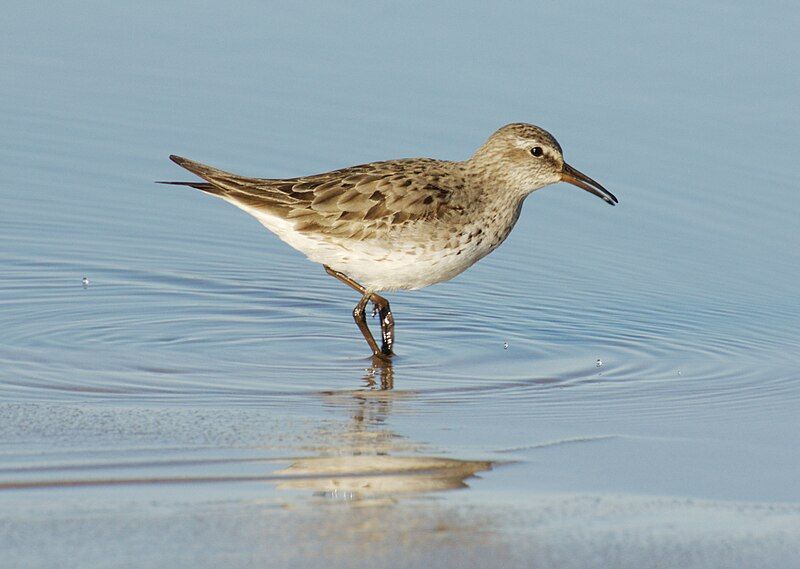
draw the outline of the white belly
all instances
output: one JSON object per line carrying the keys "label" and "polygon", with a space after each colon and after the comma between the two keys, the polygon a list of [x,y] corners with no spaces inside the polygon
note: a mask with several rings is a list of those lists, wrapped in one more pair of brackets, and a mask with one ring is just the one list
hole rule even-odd
{"label": "white belly", "polygon": [[255,217],[267,228],[292,247],[303,253],[312,261],[327,265],[333,269],[343,273],[372,291],[385,291],[421,288],[451,279],[465,270],[496,248],[510,231],[510,227],[499,240],[484,234],[483,239],[468,241],[469,227],[448,239],[435,240],[428,232],[415,236],[411,230],[400,237],[365,240],[331,237],[296,231],[292,221],[232,202]]}

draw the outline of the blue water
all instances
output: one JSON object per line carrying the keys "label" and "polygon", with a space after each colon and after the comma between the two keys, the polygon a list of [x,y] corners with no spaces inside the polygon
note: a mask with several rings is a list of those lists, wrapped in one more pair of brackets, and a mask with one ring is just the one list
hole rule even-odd
{"label": "blue water", "polygon": [[[612,6],[535,3],[405,5],[365,3],[266,5],[254,2],[227,8],[214,3],[87,3],[40,6],[11,2],[0,22],[0,522],[0,545],[17,566],[54,566],[67,555],[78,566],[246,565],[269,557],[256,536],[273,535],[276,564],[352,566],[357,559],[387,559],[397,566],[466,565],[501,559],[509,566],[581,566],[601,560],[605,566],[789,566],[800,551],[800,493],[797,486],[800,402],[800,256],[797,151],[800,11],[788,1],[735,6],[720,2]],[[500,249],[452,282],[390,297],[397,322],[397,357],[391,369],[374,369],[349,313],[358,298],[239,210],[193,190],[155,185],[154,180],[188,179],[167,157],[172,152],[245,175],[293,177],[374,160],[413,156],[464,159],[501,125],[519,120],[538,124],[556,135],[568,160],[621,198],[616,209],[564,183],[530,196],[516,228]],[[395,527],[397,542],[364,539],[369,524]],[[425,462],[442,457],[464,462],[454,471]],[[414,460],[389,465],[381,456]]]}

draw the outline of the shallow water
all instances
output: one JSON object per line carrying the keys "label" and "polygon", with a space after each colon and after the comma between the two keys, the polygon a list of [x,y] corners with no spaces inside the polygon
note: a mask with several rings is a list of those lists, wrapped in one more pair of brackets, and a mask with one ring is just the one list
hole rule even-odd
{"label": "shallow water", "polygon": [[[792,567],[800,553],[800,428],[800,339],[797,142],[800,79],[795,34],[800,14],[790,3],[731,8],[722,2],[629,7],[542,5],[404,7],[367,5],[267,7],[254,3],[226,11],[210,4],[50,6],[47,11],[12,3],[0,25],[0,124],[0,547],[11,566],[206,566],[437,566]],[[531,195],[508,242],[458,279],[422,291],[389,295],[398,325],[398,355],[391,368],[374,368],[349,313],[358,298],[237,209],[193,190],[154,185],[153,180],[189,178],[166,159],[173,152],[247,175],[298,176],[371,160],[407,156],[466,157],[497,127],[511,121],[532,121],[554,132],[571,163],[600,181],[621,199],[616,209],[563,183]]]}

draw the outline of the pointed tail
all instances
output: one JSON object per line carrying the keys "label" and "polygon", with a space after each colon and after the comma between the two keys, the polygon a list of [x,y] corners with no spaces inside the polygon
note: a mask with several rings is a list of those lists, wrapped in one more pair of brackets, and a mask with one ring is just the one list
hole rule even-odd
{"label": "pointed tail", "polygon": [[[178,165],[207,180],[219,177],[224,178],[232,175],[212,167],[175,155],[170,155],[169,158]],[[205,192],[214,195],[223,196],[227,193],[227,189],[210,182],[191,182],[169,181],[157,181],[156,183],[168,185],[188,186]]]}

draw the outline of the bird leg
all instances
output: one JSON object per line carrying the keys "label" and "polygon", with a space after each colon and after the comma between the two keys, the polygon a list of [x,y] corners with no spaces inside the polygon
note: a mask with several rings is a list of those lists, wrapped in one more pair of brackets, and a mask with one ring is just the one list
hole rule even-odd
{"label": "bird leg", "polygon": [[337,279],[346,284],[357,291],[362,294],[362,295],[366,293],[366,288],[361,285],[346,275],[340,272],[334,270],[327,265],[323,265],[326,272],[331,276]]}
{"label": "bird leg", "polygon": [[355,322],[371,349],[374,356],[381,357],[383,356],[382,351],[378,346],[368,326],[366,319],[366,306],[370,300],[370,293],[365,293],[353,311],[353,315]]}
{"label": "bird leg", "polygon": [[388,300],[373,292],[371,299],[378,313],[380,319],[382,339],[381,351],[385,355],[393,355],[394,333],[394,320]]}
{"label": "bird leg", "polygon": [[[362,298],[353,310],[354,319],[359,329],[376,357],[383,359],[393,354],[392,348],[394,341],[394,321],[388,301],[381,296],[371,292],[348,276],[332,269],[328,265],[323,265],[327,273],[362,294]],[[373,302],[380,316],[382,344],[379,348],[367,324],[365,308],[369,301]]]}

